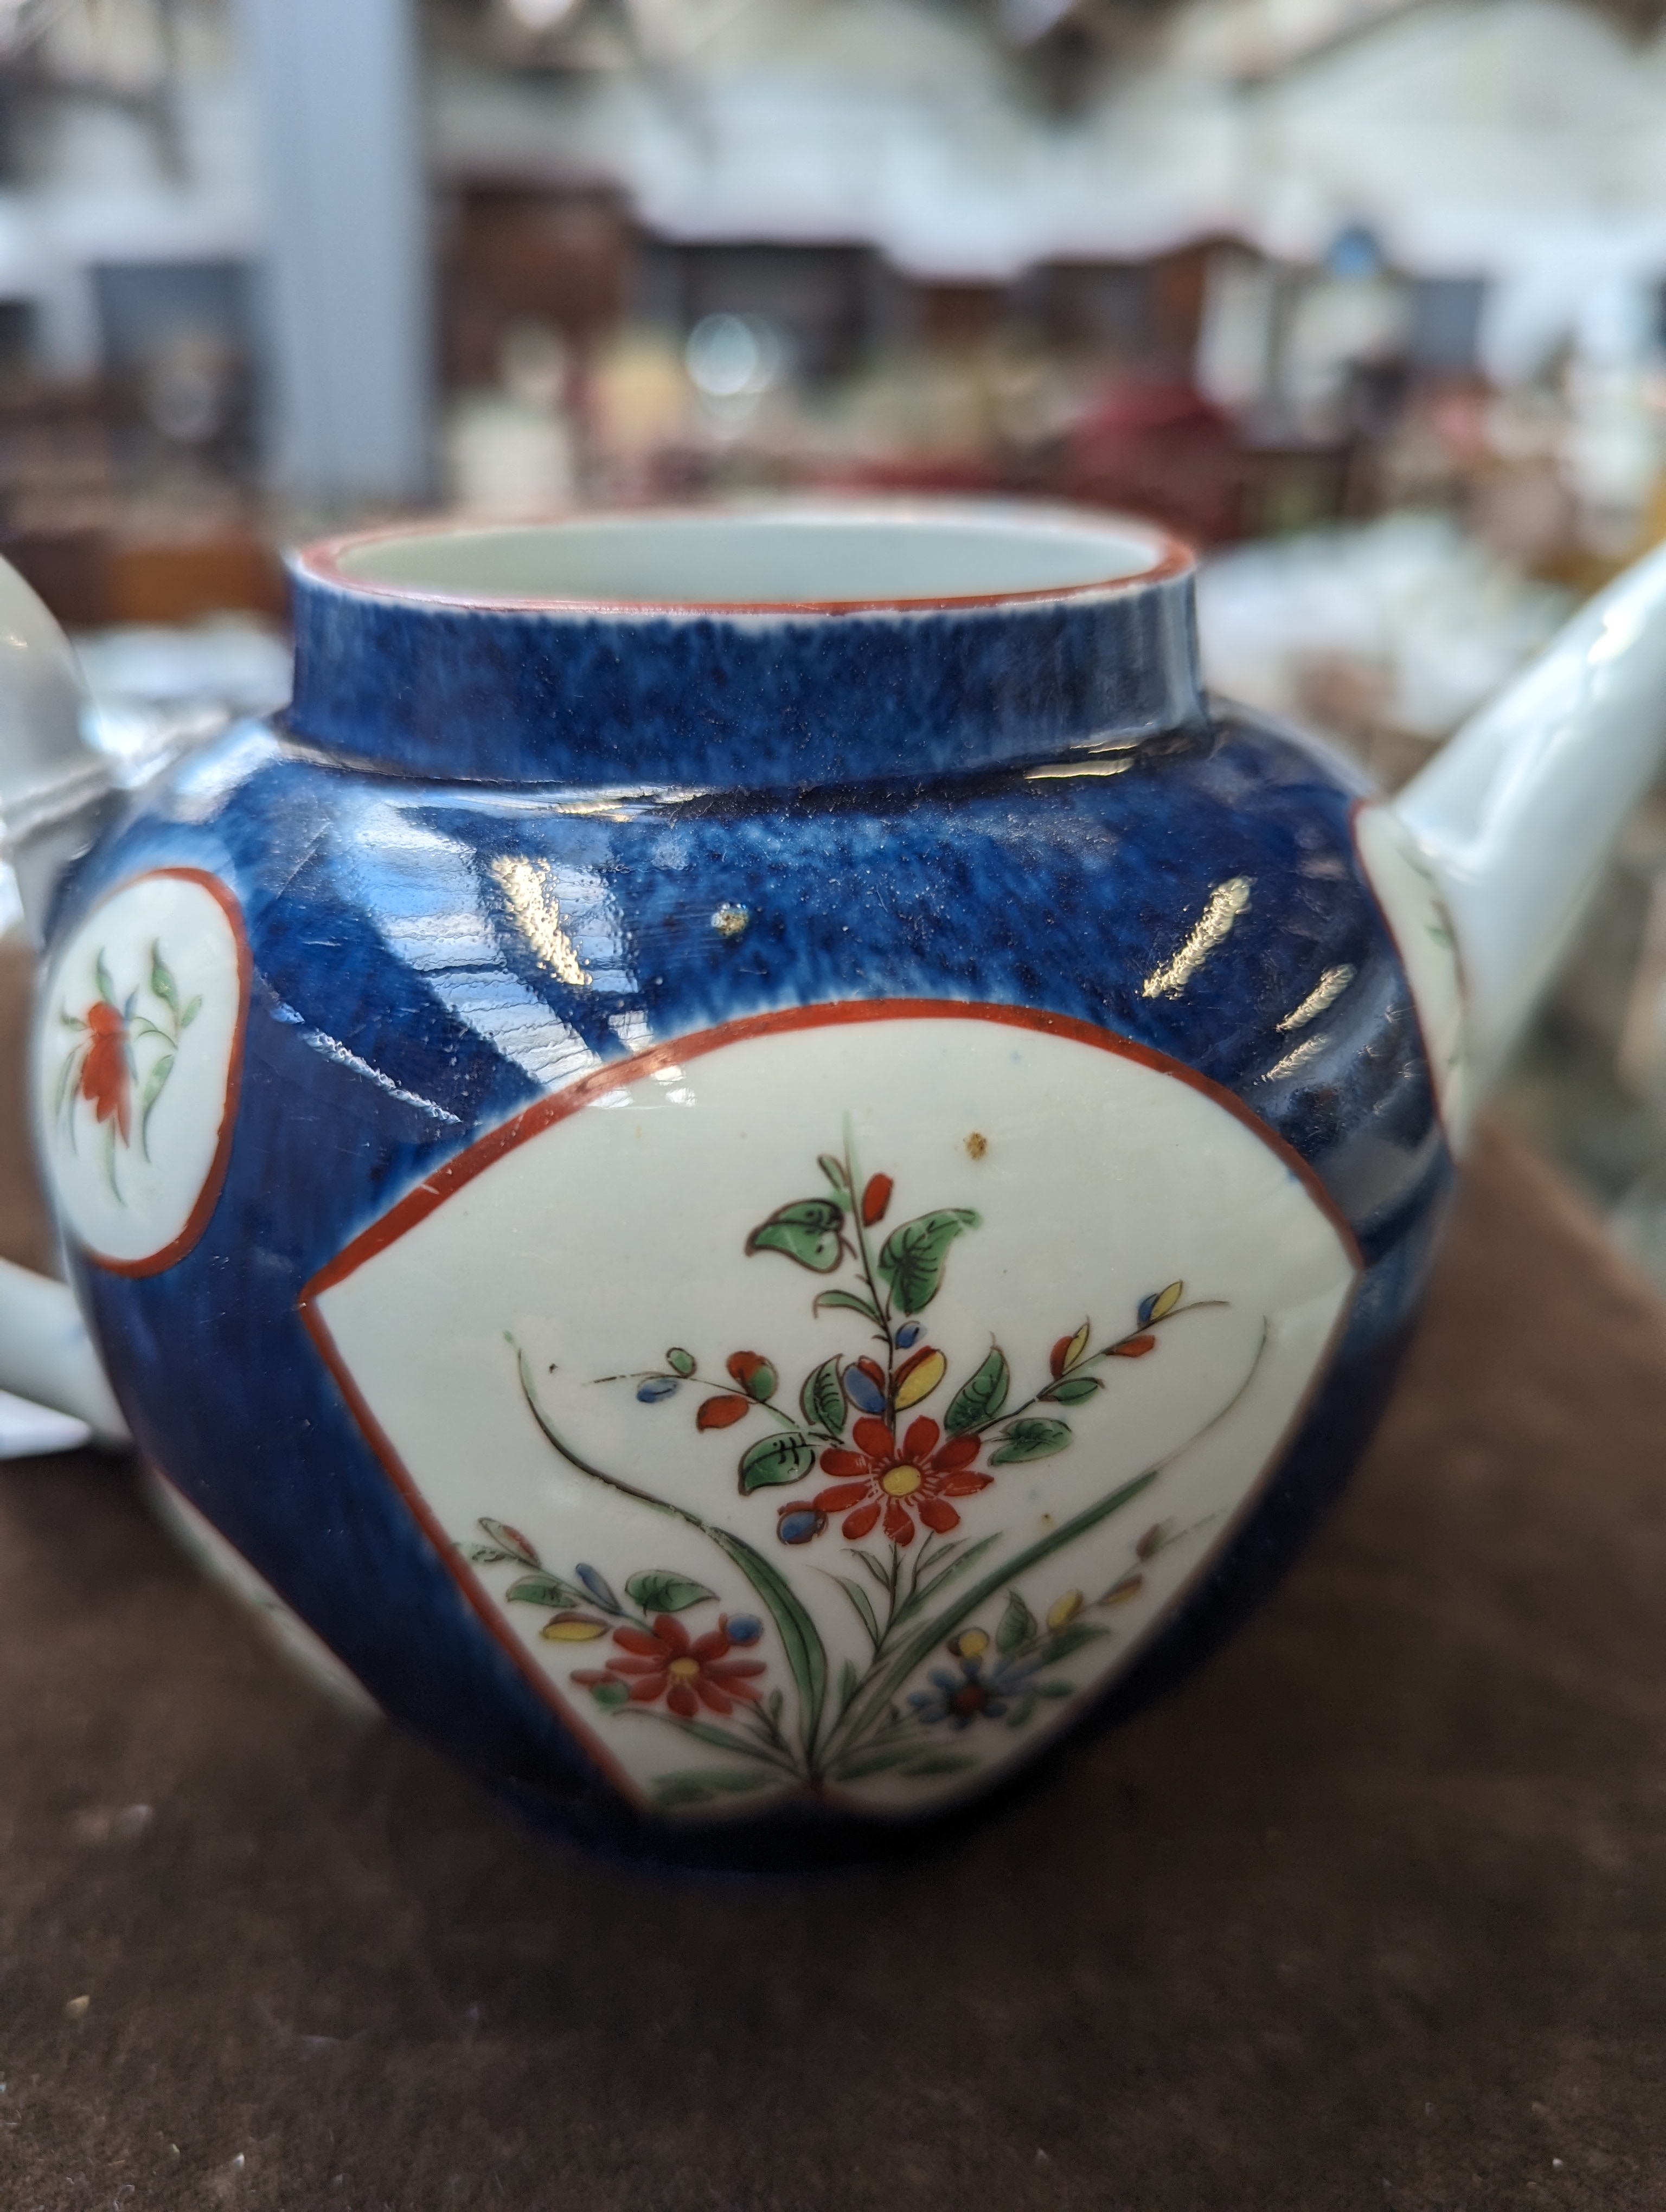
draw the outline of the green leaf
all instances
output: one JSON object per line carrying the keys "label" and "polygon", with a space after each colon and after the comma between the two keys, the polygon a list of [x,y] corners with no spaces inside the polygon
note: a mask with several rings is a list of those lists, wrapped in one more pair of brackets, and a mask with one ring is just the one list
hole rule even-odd
{"label": "green leaf", "polygon": [[841,1664],[836,1698],[836,1711],[841,1714],[849,1704],[859,1686],[860,1676],[854,1662],[848,1656]]}
{"label": "green leaf", "polygon": [[1037,1623],[1017,1590],[1010,1590],[1006,1608],[997,1628],[995,1639],[998,1650],[1004,1654],[1012,1652],[1030,1640],[1036,1632]]}
{"label": "green leaf", "polygon": [[718,1773],[706,1778],[709,1788],[721,1795],[738,1795],[753,1792],[768,1785],[770,1778],[767,1772],[738,1771],[730,1773]]}
{"label": "green leaf", "polygon": [[818,1314],[824,1308],[836,1308],[857,1312],[877,1325],[880,1324],[880,1316],[876,1307],[865,1297],[841,1288],[818,1293],[812,1303],[812,1313]]}
{"label": "green leaf", "polygon": [[972,1209],[957,1208],[930,1212],[898,1226],[885,1241],[876,1264],[885,1279],[901,1310],[909,1316],[918,1313],[932,1302],[940,1287],[945,1256],[952,1243],[967,1230],[980,1226],[980,1216]]}
{"label": "green leaf", "polygon": [[842,1577],[835,1577],[848,1598],[873,1644],[877,1648],[881,1639],[881,1634],[874,1608],[866,1589],[853,1579]]}
{"label": "green leaf", "polygon": [[180,1030],[189,1027],[198,1016],[204,1003],[202,996],[198,994],[193,997],[185,1008],[180,1018]]}
{"label": "green leaf", "polygon": [[469,1543],[459,1546],[465,1558],[472,1565],[485,1565],[507,1563],[517,1556],[491,1545]]}
{"label": "green leaf", "polygon": [[526,1538],[506,1524],[486,1516],[481,1516],[478,1524],[505,1553],[533,1569],[540,1568],[542,1564],[535,1550]]}
{"label": "green leaf", "polygon": [[914,1754],[912,1747],[893,1746],[868,1753],[836,1759],[829,1771],[838,1779],[854,1783],[896,1768]]}
{"label": "green leaf", "polygon": [[1092,1396],[1104,1386],[1101,1378],[1091,1376],[1068,1376],[1040,1393],[1043,1399],[1067,1405],[1079,1403]]}
{"label": "green leaf", "polygon": [[708,1803],[721,1796],[753,1792],[767,1785],[770,1777],[764,1773],[750,1771],[726,1772],[697,1771],[658,1777],[652,1786],[657,1808],[667,1810]]}
{"label": "green leaf", "polygon": [[849,1186],[842,1162],[835,1156],[824,1153],[818,1156],[818,1164],[843,1207],[850,1204]]}
{"label": "green leaf", "polygon": [[96,987],[101,999],[109,1004],[115,1004],[114,986],[101,948],[95,958],[95,976]]}
{"label": "green leaf", "polygon": [[871,1553],[856,1549],[853,1553],[881,1589],[890,1596],[893,1595],[894,1575]]}
{"label": "green leaf", "polygon": [[685,1379],[696,1374],[697,1364],[693,1355],[682,1347],[673,1346],[667,1351],[666,1357],[667,1367],[678,1376]]}
{"label": "green leaf", "polygon": [[720,1749],[751,1759],[763,1759],[766,1755],[757,1744],[733,1730],[709,1721],[681,1719],[643,1706],[636,1706],[632,1716],[660,1722],[677,1729],[679,1733]]}
{"label": "green leaf", "polygon": [[149,1116],[166,1085],[175,1061],[175,1055],[170,1052],[161,1056],[154,1065],[143,1087],[140,1102],[141,1138],[142,1146],[145,1143]]}
{"label": "green leaf", "polygon": [[900,1626],[927,1604],[938,1589],[968,1569],[981,1557],[1002,1540],[998,1532],[972,1545],[958,1557],[942,1565],[938,1572],[921,1583],[910,1597],[897,1609],[893,1625]]}
{"label": "green leaf", "polygon": [[701,1602],[714,1601],[715,1593],[698,1582],[672,1570],[647,1570],[631,1576],[625,1583],[628,1595],[646,1614],[676,1613]]}
{"label": "green leaf", "polygon": [[559,1578],[540,1573],[522,1577],[512,1585],[506,1594],[506,1601],[516,1601],[564,1609],[585,1605],[588,1601],[582,1593]]}
{"label": "green leaf", "polygon": [[590,1692],[595,1703],[605,1710],[617,1710],[628,1705],[629,1699],[629,1686],[622,1680],[610,1679],[590,1685]]}
{"label": "green leaf", "polygon": [[819,1730],[827,1688],[826,1650],[814,1623],[784,1575],[751,1546],[714,1524],[706,1524],[710,1539],[744,1574],[771,1613],[800,1695],[802,1742],[807,1758],[812,1750]]}
{"label": "green leaf", "polygon": [[150,987],[155,995],[161,1000],[178,1016],[180,1011],[177,988],[173,974],[161,957],[159,942],[153,942]]}
{"label": "green leaf", "polygon": [[712,1802],[714,1794],[702,1779],[686,1776],[668,1776],[656,1778],[653,1786],[655,1802],[660,1810],[674,1810]]}
{"label": "green leaf", "polygon": [[1066,1423],[1057,1420],[1031,1418],[1012,1421],[1003,1432],[1000,1447],[990,1454],[988,1463],[991,1467],[1026,1462],[1054,1455],[1069,1447],[1073,1434]]}
{"label": "green leaf", "polygon": [[142,1106],[147,1109],[154,1103],[165,1085],[174,1062],[175,1054],[170,1053],[159,1056],[148,1078],[142,1094]]}
{"label": "green leaf", "polygon": [[839,1378],[839,1363],[836,1354],[824,1361],[806,1377],[800,1392],[800,1405],[807,1425],[836,1436],[842,1434],[846,1415],[846,1400]]}
{"label": "green leaf", "polygon": [[816,1451],[806,1437],[795,1431],[781,1431],[765,1437],[751,1446],[739,1462],[739,1489],[746,1496],[761,1488],[785,1485],[800,1480],[812,1471],[816,1463]]}
{"label": "green leaf", "polygon": [[779,1208],[750,1234],[745,1249],[750,1255],[763,1251],[778,1251],[810,1271],[826,1273],[838,1267],[842,1255],[841,1236],[844,1217],[843,1209],[829,1199],[816,1198],[797,1201]]}
{"label": "green leaf", "polygon": [[1010,1388],[1010,1367],[1000,1347],[994,1346],[972,1377],[958,1391],[948,1409],[945,1424],[948,1434],[956,1435],[977,1428],[998,1417],[1006,1405]]}
{"label": "green leaf", "polygon": [[53,1109],[54,1119],[61,1115],[69,1097],[72,1083],[77,1079],[83,1062],[82,1048],[76,1047],[67,1054],[60,1069],[55,1090]]}

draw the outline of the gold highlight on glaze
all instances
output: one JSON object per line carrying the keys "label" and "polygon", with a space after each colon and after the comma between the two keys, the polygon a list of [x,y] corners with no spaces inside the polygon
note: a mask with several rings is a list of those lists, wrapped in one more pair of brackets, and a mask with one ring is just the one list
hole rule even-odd
{"label": "gold highlight on glaze", "polygon": [[1238,876],[1218,885],[1211,893],[1201,916],[1176,954],[1151,973],[1141,986],[1141,995],[1147,999],[1178,995],[1209,955],[1228,937],[1238,917],[1250,905],[1253,879]]}
{"label": "gold highlight on glaze", "polygon": [[1280,1033],[1288,1033],[1304,1027],[1329,1007],[1353,980],[1357,971],[1353,964],[1345,963],[1327,969],[1310,994],[1277,1024]]}

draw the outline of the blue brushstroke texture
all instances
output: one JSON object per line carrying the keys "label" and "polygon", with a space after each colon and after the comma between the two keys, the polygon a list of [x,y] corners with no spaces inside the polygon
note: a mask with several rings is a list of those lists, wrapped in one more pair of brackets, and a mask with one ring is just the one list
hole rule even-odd
{"label": "blue brushstroke texture", "polygon": [[454,780],[773,785],[842,782],[884,761],[917,774],[951,773],[1051,752],[1114,732],[1151,734],[1201,720],[1189,573],[1129,589],[1009,608],[763,620],[697,615],[617,617],[467,610],[335,588],[301,572],[295,576],[296,686],[289,719],[295,733],[332,753]]}

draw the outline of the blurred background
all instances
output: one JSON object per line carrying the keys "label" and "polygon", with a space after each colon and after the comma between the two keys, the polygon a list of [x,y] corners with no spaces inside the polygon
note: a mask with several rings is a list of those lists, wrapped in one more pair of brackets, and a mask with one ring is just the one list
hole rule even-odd
{"label": "blurred background", "polygon": [[[1590,590],[1666,532],[1666,14],[1648,0],[0,0],[0,545],[78,637],[100,741],[134,773],[183,739],[286,696],[285,594],[276,548],[295,535],[435,505],[508,519],[587,504],[800,488],[1012,492],[1122,507],[1162,518],[1207,550],[1201,597],[1207,662],[1218,687],[1326,735],[1391,787],[1414,771]],[[1639,1263],[1666,1284],[1666,793],[1639,809],[1572,966],[1510,1078],[1504,1109],[1580,1185]]]}

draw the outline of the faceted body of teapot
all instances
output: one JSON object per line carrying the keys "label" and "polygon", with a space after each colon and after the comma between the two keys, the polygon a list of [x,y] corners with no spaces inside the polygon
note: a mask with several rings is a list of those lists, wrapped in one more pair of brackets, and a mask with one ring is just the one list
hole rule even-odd
{"label": "faceted body of teapot", "polygon": [[[958,1822],[1046,1751],[1130,1711],[1206,1654],[1274,1583],[1352,1466],[1381,1407],[1420,1299],[1453,1176],[1423,1027],[1379,891],[1419,942],[1425,1016],[1451,1011],[1450,950],[1389,839],[1361,861],[1359,791],[1336,763],[1291,736],[1225,713],[1082,745],[1010,737],[1012,758],[800,781],[706,774],[698,788],[479,782],[350,763],[316,748],[304,675],[294,733],[241,729],[153,784],[68,881],[53,928],[37,1041],[40,1130],[82,1301],[139,1448],[387,1710],[535,1812],[593,1839],[691,1862],[766,1866],[867,1849],[901,1823]],[[340,697],[378,664],[339,638],[317,678]],[[1167,633],[1181,699],[1193,678],[1185,624]],[[319,620],[350,621],[353,595],[318,587]]]}

